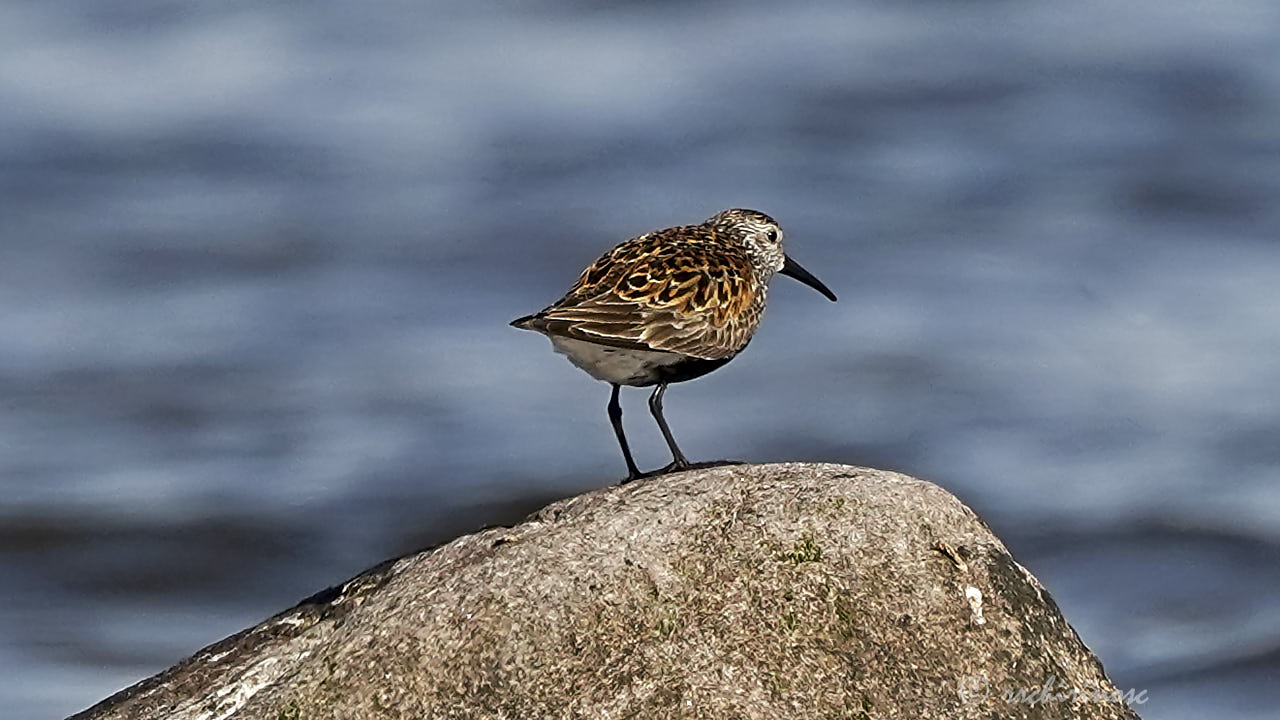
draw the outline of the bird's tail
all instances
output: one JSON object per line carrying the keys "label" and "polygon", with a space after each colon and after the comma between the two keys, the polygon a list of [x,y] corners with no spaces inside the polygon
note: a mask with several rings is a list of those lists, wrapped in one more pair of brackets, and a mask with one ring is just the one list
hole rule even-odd
{"label": "bird's tail", "polygon": [[518,318],[510,322],[510,325],[519,329],[534,330],[533,323],[537,316],[538,315],[534,314]]}

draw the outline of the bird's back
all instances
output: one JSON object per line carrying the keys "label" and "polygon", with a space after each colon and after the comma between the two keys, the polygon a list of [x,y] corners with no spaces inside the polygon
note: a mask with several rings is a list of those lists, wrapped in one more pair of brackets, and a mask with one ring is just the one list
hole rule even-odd
{"label": "bird's back", "polygon": [[551,335],[628,349],[668,352],[706,360],[728,359],[745,347],[758,325],[763,308],[767,286],[756,271],[743,245],[706,224],[676,227],[649,233],[622,243],[595,261],[560,300],[538,313],[515,320],[513,325]]}

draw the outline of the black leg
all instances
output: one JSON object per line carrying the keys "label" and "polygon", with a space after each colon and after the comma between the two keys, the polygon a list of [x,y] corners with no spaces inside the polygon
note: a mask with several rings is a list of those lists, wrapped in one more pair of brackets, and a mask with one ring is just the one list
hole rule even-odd
{"label": "black leg", "polygon": [[668,471],[689,469],[690,464],[679,448],[673,436],[663,415],[662,399],[667,387],[667,383],[660,383],[649,399],[649,407],[673,455],[673,463],[663,470]]}
{"label": "black leg", "polygon": [[619,384],[612,384],[612,392],[608,410],[609,417],[626,462],[628,469],[628,476],[622,483],[630,482],[643,476],[635,464],[626,439],[622,423],[622,410],[619,399],[620,388]]}

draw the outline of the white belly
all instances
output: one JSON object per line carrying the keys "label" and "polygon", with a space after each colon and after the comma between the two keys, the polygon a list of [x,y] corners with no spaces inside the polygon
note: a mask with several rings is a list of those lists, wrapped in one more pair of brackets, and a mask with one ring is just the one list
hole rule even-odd
{"label": "white belly", "polygon": [[624,385],[648,385],[657,382],[657,369],[679,363],[688,358],[674,353],[626,349],[592,343],[555,335],[549,336],[555,350],[564,355],[576,366],[599,380]]}

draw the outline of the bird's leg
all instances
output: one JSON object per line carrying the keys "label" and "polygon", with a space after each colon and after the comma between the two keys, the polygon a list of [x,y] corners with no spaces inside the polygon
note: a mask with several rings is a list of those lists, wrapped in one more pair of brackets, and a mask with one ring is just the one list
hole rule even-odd
{"label": "bird's leg", "polygon": [[650,409],[673,455],[673,463],[662,470],[666,472],[684,470],[690,468],[690,463],[680,450],[663,415],[662,399],[667,387],[667,383],[660,383],[650,397],[649,402]]}
{"label": "bird's leg", "polygon": [[642,476],[634,461],[625,436],[622,421],[622,410],[619,399],[620,385],[614,383],[612,387],[612,393],[608,408],[608,412],[611,423],[625,459],[628,469],[628,475],[623,484],[637,479]]}

